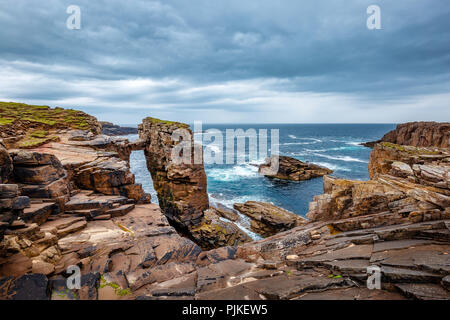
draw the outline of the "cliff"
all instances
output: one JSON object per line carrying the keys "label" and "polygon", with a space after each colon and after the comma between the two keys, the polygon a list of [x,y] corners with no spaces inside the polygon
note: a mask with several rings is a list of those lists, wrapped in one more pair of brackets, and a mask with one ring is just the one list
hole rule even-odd
{"label": "cliff", "polygon": [[29,105],[20,103],[10,102],[0,102],[0,137],[9,148],[31,148],[39,146],[49,142],[58,140],[58,136],[53,133],[63,130],[86,130],[96,134],[101,133],[101,125],[96,118],[81,111],[71,109],[53,108],[46,106]]}
{"label": "cliff", "polygon": [[400,124],[393,130],[384,135],[379,141],[363,143],[366,147],[373,147],[376,143],[383,142],[387,142],[400,145],[405,145],[419,147],[431,147],[450,148],[450,123],[446,122],[445,123],[429,122],[409,122],[411,123]]}
{"label": "cliff", "polygon": [[133,127],[124,127],[117,125],[112,124],[114,123],[102,121],[100,123],[102,126],[102,134],[110,136],[118,136],[123,135],[136,134],[138,133],[138,129]]}

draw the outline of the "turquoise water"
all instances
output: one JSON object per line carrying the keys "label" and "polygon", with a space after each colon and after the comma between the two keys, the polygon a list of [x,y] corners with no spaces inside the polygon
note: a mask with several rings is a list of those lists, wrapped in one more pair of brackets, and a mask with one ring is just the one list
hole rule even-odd
{"label": "turquoise water", "polygon": [[[377,140],[389,131],[395,128],[395,124],[301,124],[293,125],[289,124],[252,125],[204,125],[203,130],[214,128],[219,130],[225,134],[225,129],[268,129],[270,138],[270,129],[279,129],[279,151],[281,155],[285,155],[324,166],[334,170],[333,176],[342,178],[368,180],[368,163],[371,149],[358,145],[362,142]],[[272,203],[303,216],[307,213],[309,203],[315,195],[323,193],[322,178],[317,178],[307,181],[298,182],[284,181],[266,178],[258,174],[257,164],[265,159],[253,159],[250,163],[242,164],[218,164],[204,165],[208,179],[208,191],[211,202],[219,202],[231,207],[236,202],[244,202],[249,200],[264,201]],[[145,190],[152,194],[152,202],[157,202],[156,194],[153,188],[151,178],[147,170],[143,151],[136,151],[132,153],[130,161],[131,171],[135,174],[137,183],[142,183]],[[137,135],[130,135],[129,140],[137,139]],[[270,149],[270,139],[267,148]]]}

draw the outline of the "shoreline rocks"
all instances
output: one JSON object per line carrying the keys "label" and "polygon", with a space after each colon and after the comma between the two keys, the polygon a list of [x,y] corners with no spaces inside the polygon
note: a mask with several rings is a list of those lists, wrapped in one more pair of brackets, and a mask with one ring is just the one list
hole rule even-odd
{"label": "shoreline rocks", "polygon": [[238,203],[234,203],[234,208],[251,219],[251,223],[250,226],[252,231],[264,237],[267,237],[293,228],[306,223],[307,221],[303,218],[291,212],[269,203],[253,201],[248,201],[244,204]]}
{"label": "shoreline rocks", "polygon": [[[276,156],[274,155],[267,159],[266,159],[265,163],[260,165],[258,172],[266,177],[282,179],[282,180],[301,181],[323,176],[332,173],[333,171],[327,168],[323,167],[310,163],[305,163],[299,160],[290,157],[284,156]],[[278,171],[275,172],[272,168],[278,168]],[[277,165],[278,160],[278,166]]]}
{"label": "shoreline rocks", "polygon": [[[253,242],[231,220],[243,217],[233,211],[209,207],[206,191],[206,178],[203,168],[171,164],[169,156],[177,144],[170,139],[174,128],[186,128],[187,125],[147,118],[141,127],[141,140],[135,146],[119,147],[114,140],[109,147],[102,136],[67,131],[58,133],[61,141],[49,143],[26,152],[11,149],[4,158],[7,184],[0,184],[0,299],[111,299],[115,300],[130,299],[293,299],[450,299],[449,285],[450,265],[450,220],[449,149],[433,147],[408,147],[387,142],[375,146],[369,162],[371,181],[354,181],[324,176],[324,194],[316,196],[311,203],[307,221],[287,211],[269,204],[254,202],[235,205],[249,218],[252,227],[268,237]],[[130,171],[126,154],[128,148],[145,148],[148,164],[162,200],[161,207],[151,204],[140,204],[137,195],[142,194]],[[82,285],[80,290],[68,290],[66,286],[67,268],[74,265],[81,267]],[[365,287],[368,266],[378,266],[381,271],[381,290],[369,290]],[[114,194],[123,186],[127,186],[135,196]],[[190,238],[180,235],[174,227],[176,220]]]}

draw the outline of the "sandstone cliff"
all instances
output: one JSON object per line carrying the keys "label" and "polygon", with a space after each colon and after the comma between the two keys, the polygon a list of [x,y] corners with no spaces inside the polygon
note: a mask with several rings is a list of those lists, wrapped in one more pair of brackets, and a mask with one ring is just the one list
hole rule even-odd
{"label": "sandstone cliff", "polygon": [[[166,217],[177,227],[194,239],[203,247],[210,248],[227,245],[236,245],[252,240],[232,222],[221,221],[213,209],[205,217],[205,213],[209,208],[209,201],[207,191],[207,182],[203,162],[203,156],[201,148],[197,148],[197,156],[194,151],[194,145],[192,132],[186,124],[150,118],[145,118],[139,128],[139,136],[146,144],[144,149],[148,168],[151,174],[154,187],[158,195],[159,204]],[[171,155],[180,143],[186,144],[186,153],[190,155],[190,160],[176,163]],[[183,140],[177,141],[173,139],[174,132],[184,136]]]}
{"label": "sandstone cliff", "polygon": [[379,141],[365,143],[364,145],[368,147],[372,147],[379,142],[387,142],[402,145],[406,145],[420,147],[431,147],[450,148],[450,123],[424,122],[409,122],[411,123],[400,124],[393,130],[384,135]]}

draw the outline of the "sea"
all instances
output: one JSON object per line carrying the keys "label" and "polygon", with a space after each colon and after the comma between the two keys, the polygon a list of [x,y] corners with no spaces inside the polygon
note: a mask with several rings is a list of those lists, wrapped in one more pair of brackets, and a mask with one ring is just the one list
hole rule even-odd
{"label": "sea", "polygon": [[[203,124],[202,132],[211,129],[219,130],[225,138],[227,129],[241,129],[246,130],[255,129],[257,133],[261,129],[267,129],[268,135],[268,155],[273,145],[278,144],[278,154],[289,156],[305,162],[309,162],[324,166],[334,171],[332,175],[339,178],[358,180],[369,180],[368,166],[371,149],[360,145],[364,142],[378,140],[386,133],[395,128],[396,124],[238,124]],[[308,206],[315,195],[323,194],[323,178],[318,178],[297,182],[266,178],[258,173],[258,164],[263,163],[264,157],[249,159],[245,163],[221,164],[206,164],[207,186],[211,204],[219,203],[232,208],[234,203],[241,203],[251,200],[269,202],[304,217],[308,210]],[[152,195],[152,202],[158,202],[151,178],[146,166],[146,161],[143,151],[135,151],[131,154],[130,163],[130,169],[135,175],[137,183],[141,183],[145,191]],[[271,129],[278,129],[279,134],[278,143],[271,144]],[[137,135],[124,136],[131,141],[138,139]],[[220,152],[216,146],[212,146],[215,152]]]}

